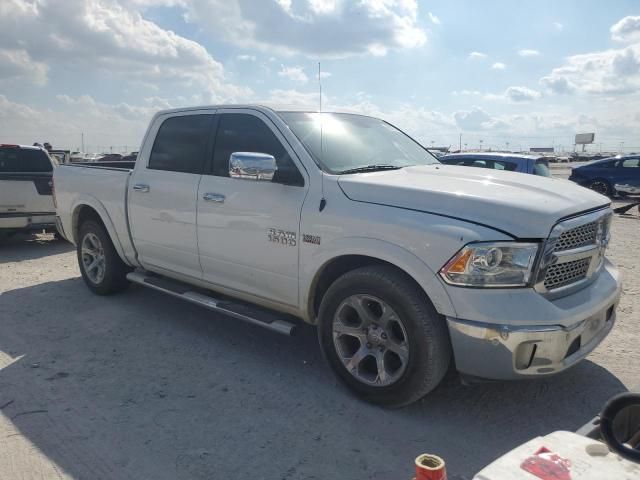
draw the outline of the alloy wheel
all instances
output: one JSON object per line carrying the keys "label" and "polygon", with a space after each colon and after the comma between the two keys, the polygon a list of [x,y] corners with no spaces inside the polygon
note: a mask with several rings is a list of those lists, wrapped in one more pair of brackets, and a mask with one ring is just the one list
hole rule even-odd
{"label": "alloy wheel", "polygon": [[381,387],[392,385],[400,379],[406,370],[409,359],[408,337],[402,320],[385,301],[371,295],[360,294],[349,297],[342,301],[334,315],[332,327],[334,346],[341,362],[351,375],[361,382],[372,386]]}
{"label": "alloy wheel", "polygon": [[81,250],[82,262],[85,273],[92,283],[99,284],[103,281],[105,274],[105,256],[101,241],[95,233],[87,233],[82,240]]}

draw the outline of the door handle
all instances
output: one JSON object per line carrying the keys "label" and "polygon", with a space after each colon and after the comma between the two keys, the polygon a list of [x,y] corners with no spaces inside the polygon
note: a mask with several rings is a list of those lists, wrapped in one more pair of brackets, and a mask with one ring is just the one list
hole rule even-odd
{"label": "door handle", "polygon": [[150,190],[150,186],[145,184],[134,184],[133,186],[133,190],[137,192],[144,193],[148,193]]}
{"label": "door handle", "polygon": [[212,193],[204,193],[202,197],[205,201],[214,203],[223,204],[225,200],[225,196],[220,194]]}

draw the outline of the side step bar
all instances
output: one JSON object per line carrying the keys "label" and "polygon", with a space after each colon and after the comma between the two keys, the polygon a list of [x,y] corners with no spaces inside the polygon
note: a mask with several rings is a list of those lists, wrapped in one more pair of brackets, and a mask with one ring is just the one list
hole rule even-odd
{"label": "side step bar", "polygon": [[204,307],[209,309],[285,335],[292,335],[295,330],[295,324],[281,319],[279,315],[262,308],[250,306],[248,304],[238,303],[228,300],[222,300],[194,291],[190,285],[161,277],[138,272],[130,272],[126,277],[130,281]]}

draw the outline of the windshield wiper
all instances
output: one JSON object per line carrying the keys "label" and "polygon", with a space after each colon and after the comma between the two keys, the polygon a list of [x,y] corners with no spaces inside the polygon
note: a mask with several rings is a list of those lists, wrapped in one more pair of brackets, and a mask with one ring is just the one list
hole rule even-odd
{"label": "windshield wiper", "polygon": [[375,165],[370,165],[349,169],[342,171],[338,172],[338,174],[344,174],[359,173],[379,171],[386,170],[394,170],[402,168],[401,166],[386,164],[373,164]]}

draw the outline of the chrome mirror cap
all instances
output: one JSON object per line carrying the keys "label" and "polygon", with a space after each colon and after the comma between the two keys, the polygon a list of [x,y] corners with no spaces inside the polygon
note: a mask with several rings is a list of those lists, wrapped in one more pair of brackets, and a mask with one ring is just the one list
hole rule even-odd
{"label": "chrome mirror cap", "polygon": [[243,152],[235,152],[231,154],[229,162],[229,176],[232,178],[256,180],[257,181],[272,181],[274,175],[277,170],[276,161],[273,155],[263,153]]}

